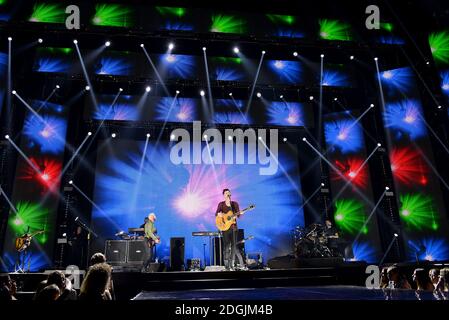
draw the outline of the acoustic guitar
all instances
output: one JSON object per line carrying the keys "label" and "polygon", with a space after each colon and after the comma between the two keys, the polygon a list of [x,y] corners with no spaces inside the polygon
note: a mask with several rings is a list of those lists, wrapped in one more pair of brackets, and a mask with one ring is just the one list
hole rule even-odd
{"label": "acoustic guitar", "polygon": [[38,230],[40,231],[36,231],[30,234],[26,233],[22,236],[21,237],[17,237],[15,241],[15,249],[19,252],[21,252],[25,250],[31,245],[31,241],[34,236],[44,233],[44,230]]}
{"label": "acoustic guitar", "polygon": [[216,224],[217,228],[221,231],[226,231],[230,229],[230,228],[236,221],[237,216],[242,214],[255,208],[255,205],[250,205],[250,206],[234,214],[232,210],[231,210],[226,213],[224,213],[221,217],[217,215],[216,220]]}

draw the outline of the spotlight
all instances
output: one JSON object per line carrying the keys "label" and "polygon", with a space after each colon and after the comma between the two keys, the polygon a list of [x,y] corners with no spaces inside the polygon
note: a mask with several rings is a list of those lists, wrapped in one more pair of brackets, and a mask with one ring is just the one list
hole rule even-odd
{"label": "spotlight", "polygon": [[78,44],[78,40],[74,39],[76,40],[73,40],[74,45],[75,44]]}
{"label": "spotlight", "polygon": [[17,94],[16,90],[12,90],[12,94],[15,95]]}
{"label": "spotlight", "polygon": [[378,61],[378,58],[376,57],[373,59],[376,61]]}
{"label": "spotlight", "polygon": [[234,47],[233,49],[234,53],[237,53],[235,54],[239,53],[239,48],[238,47]]}
{"label": "spotlight", "polygon": [[60,89],[60,86],[58,85],[56,85],[56,89]]}
{"label": "spotlight", "polygon": [[171,141],[173,141],[177,138],[176,137],[173,133],[170,137]]}
{"label": "spotlight", "polygon": [[90,86],[85,86],[85,90],[88,91],[90,90]]}
{"label": "spotlight", "polygon": [[354,60],[354,56],[352,54],[350,57],[350,60]]}
{"label": "spotlight", "polygon": [[284,137],[283,140],[283,142],[287,142],[287,138]]}
{"label": "spotlight", "polygon": [[112,44],[111,43],[110,41],[106,41],[105,44],[106,47],[108,47]]}
{"label": "spotlight", "polygon": [[321,183],[321,186],[324,187],[326,185],[323,183]]}
{"label": "spotlight", "polygon": [[335,96],[334,101],[337,101],[339,99],[336,97]]}
{"label": "spotlight", "polygon": [[262,51],[263,56],[266,52],[267,51]]}
{"label": "spotlight", "polygon": [[320,57],[323,58],[324,58],[324,54],[321,54]]}
{"label": "spotlight", "polygon": [[231,141],[233,140],[232,136],[228,136],[228,140]]}
{"label": "spotlight", "polygon": [[378,143],[377,146],[380,147],[382,146],[381,143]]}
{"label": "spotlight", "polygon": [[145,89],[146,92],[150,92],[151,91],[151,87],[149,86],[148,85]]}
{"label": "spotlight", "polygon": [[309,100],[314,100],[314,98],[315,97],[311,96],[310,95]]}
{"label": "spotlight", "polygon": [[374,108],[374,104],[370,104],[370,107],[373,108]]}
{"label": "spotlight", "polygon": [[386,192],[387,191],[390,189],[387,185],[385,188]]}
{"label": "spotlight", "polygon": [[39,42],[40,44],[43,43],[43,39],[41,38],[39,38],[38,40],[38,44]]}
{"label": "spotlight", "polygon": [[174,48],[174,44],[173,43],[169,43],[168,48],[169,50],[173,50]]}
{"label": "spotlight", "polygon": [[144,48],[144,44],[143,43],[139,45],[141,46],[139,47]]}
{"label": "spotlight", "polygon": [[260,136],[257,138],[260,140],[262,140],[262,137]]}
{"label": "spotlight", "polygon": [[48,174],[42,174],[41,177],[44,181],[48,181],[49,179],[49,178]]}
{"label": "spotlight", "polygon": [[180,94],[180,91],[178,90],[176,90],[176,94]]}
{"label": "spotlight", "polygon": [[116,138],[116,133],[112,133],[111,136],[112,138]]}
{"label": "spotlight", "polygon": [[67,182],[71,185],[73,184],[73,180],[69,180],[71,181]]}
{"label": "spotlight", "polygon": [[439,104],[438,109],[441,109],[443,107],[440,105]]}
{"label": "spotlight", "polygon": [[293,52],[293,56],[297,57],[298,56],[298,52],[294,51],[296,52]]}
{"label": "spotlight", "polygon": [[207,135],[203,135],[203,137],[206,141],[208,137]]}
{"label": "spotlight", "polygon": [[90,131],[86,134],[89,136],[93,135],[92,134],[92,132]]}
{"label": "spotlight", "polygon": [[394,233],[394,236],[397,238],[399,235],[396,233]]}
{"label": "spotlight", "polygon": [[258,98],[261,98],[262,96],[263,95],[259,92],[256,93],[258,94],[256,94]]}
{"label": "spotlight", "polygon": [[123,92],[123,88],[119,88],[119,91],[122,92]]}
{"label": "spotlight", "polygon": [[426,65],[430,65],[430,61],[428,61],[427,60]]}
{"label": "spotlight", "polygon": [[206,51],[206,47],[202,47],[202,50],[205,51]]}
{"label": "spotlight", "polygon": [[228,94],[230,95],[229,96],[233,97],[231,96],[233,96],[232,92]]}
{"label": "spotlight", "polygon": [[200,96],[203,96],[201,97],[205,96],[205,91],[203,90],[200,91]]}
{"label": "spotlight", "polygon": [[282,95],[280,95],[280,99],[283,99],[285,97]]}
{"label": "spotlight", "polygon": [[302,141],[307,141],[306,137],[304,137],[303,136]]}
{"label": "spotlight", "polygon": [[10,136],[9,135],[5,135],[5,139],[9,140]]}
{"label": "spotlight", "polygon": [[12,37],[8,37],[8,41],[12,41]]}
{"label": "spotlight", "polygon": [[146,136],[148,138],[150,138],[151,134],[150,136],[150,133],[147,133]]}

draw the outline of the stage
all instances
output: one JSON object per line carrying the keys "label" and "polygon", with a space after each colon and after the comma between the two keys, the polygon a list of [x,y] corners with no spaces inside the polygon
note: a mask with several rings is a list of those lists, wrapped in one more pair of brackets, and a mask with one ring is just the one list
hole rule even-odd
{"label": "stage", "polygon": [[169,291],[160,292],[154,291],[143,291],[136,296],[133,300],[139,301],[156,300],[235,300],[237,296],[239,300],[280,300],[284,301],[311,300],[343,300],[347,301],[374,300],[434,300],[432,292],[420,293],[419,298],[414,290],[399,290],[394,291],[386,289],[369,289],[359,286],[329,285],[330,286],[310,286],[281,288],[277,287],[245,289],[205,289],[201,290]]}

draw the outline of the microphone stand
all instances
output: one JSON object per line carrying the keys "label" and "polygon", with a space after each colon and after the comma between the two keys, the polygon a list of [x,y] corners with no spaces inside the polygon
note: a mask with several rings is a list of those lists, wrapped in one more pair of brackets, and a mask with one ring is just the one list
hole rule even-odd
{"label": "microphone stand", "polygon": [[89,265],[89,256],[90,248],[91,234],[94,238],[98,238],[98,236],[95,232],[79,219],[79,217],[76,217],[75,220],[76,223],[87,232],[87,253],[85,258],[86,260],[86,269]]}

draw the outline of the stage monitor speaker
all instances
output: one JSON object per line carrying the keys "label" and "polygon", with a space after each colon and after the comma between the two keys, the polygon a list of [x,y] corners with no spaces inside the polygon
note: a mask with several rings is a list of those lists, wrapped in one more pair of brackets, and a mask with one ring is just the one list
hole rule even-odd
{"label": "stage monitor speaker", "polygon": [[299,261],[292,255],[288,255],[286,256],[282,256],[273,258],[269,260],[267,264],[270,269],[291,269],[298,268],[299,266]]}
{"label": "stage monitor speaker", "polygon": [[184,271],[185,269],[184,256],[185,258],[185,238],[183,237],[173,237],[175,238],[170,238],[170,270],[173,271]]}
{"label": "stage monitor speaker", "polygon": [[162,272],[166,271],[166,267],[164,263],[159,263],[153,262],[155,263],[150,263],[149,270],[149,272]]}
{"label": "stage monitor speaker", "polygon": [[127,245],[127,241],[123,240],[107,240],[105,244],[105,254],[107,262],[112,264],[119,263],[126,263],[127,251],[128,246]]}
{"label": "stage monitor speaker", "polygon": [[223,242],[222,237],[214,237],[213,241],[214,245],[214,252],[213,261],[213,265],[220,265],[220,266],[224,265],[223,248]]}
{"label": "stage monitor speaker", "polygon": [[143,264],[143,262],[147,260],[149,255],[149,250],[148,245],[146,240],[129,240],[128,243],[128,257],[127,262],[130,263],[136,263]]}

